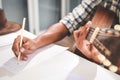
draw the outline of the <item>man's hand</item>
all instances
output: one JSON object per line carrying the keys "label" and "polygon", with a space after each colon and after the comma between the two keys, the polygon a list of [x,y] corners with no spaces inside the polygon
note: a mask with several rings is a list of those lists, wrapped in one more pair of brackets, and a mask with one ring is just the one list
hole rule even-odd
{"label": "man's hand", "polygon": [[94,60],[95,62],[102,63],[104,58],[104,56],[100,53],[99,52],[92,44],[89,44],[91,43],[87,40],[86,39],[87,34],[92,23],[91,22],[90,20],[88,23],[81,27],[77,30],[74,32],[74,36],[76,44],[76,47],[87,57]]}
{"label": "man's hand", "polygon": [[28,59],[27,55],[32,53],[37,49],[37,45],[36,41],[33,40],[25,37],[23,37],[22,47],[20,47],[20,36],[18,36],[14,41],[12,48],[13,51],[17,58],[19,54],[21,51],[21,59],[23,60],[27,60]]}

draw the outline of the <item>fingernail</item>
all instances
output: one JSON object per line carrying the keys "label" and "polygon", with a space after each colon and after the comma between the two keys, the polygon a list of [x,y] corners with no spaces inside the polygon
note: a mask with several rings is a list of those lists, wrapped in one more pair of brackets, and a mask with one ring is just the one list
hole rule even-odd
{"label": "fingernail", "polygon": [[89,31],[89,28],[91,27],[87,27],[87,31]]}
{"label": "fingernail", "polygon": [[17,51],[14,53],[18,55],[20,53]]}
{"label": "fingernail", "polygon": [[88,24],[91,25],[92,25],[92,21],[88,21]]}
{"label": "fingernail", "polygon": [[28,58],[26,57],[22,58],[26,61]]}

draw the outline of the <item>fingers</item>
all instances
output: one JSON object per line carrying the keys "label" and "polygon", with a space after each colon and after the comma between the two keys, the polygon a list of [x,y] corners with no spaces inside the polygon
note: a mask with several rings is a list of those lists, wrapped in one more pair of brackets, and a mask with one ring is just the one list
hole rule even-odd
{"label": "fingers", "polygon": [[93,22],[89,21],[85,24],[86,25],[81,28],[81,32],[83,36],[83,38],[86,38],[87,35],[90,27],[92,24],[92,23]]}
{"label": "fingers", "polygon": [[20,53],[21,53],[20,59],[23,60],[28,60],[28,59],[27,55],[32,53],[33,51],[25,49],[23,47],[21,48],[19,53],[15,53],[15,54],[17,58]]}
{"label": "fingers", "polygon": [[29,49],[27,49],[21,48],[20,50],[22,54],[27,55],[32,53],[33,51]]}
{"label": "fingers", "polygon": [[92,21],[88,21],[85,26],[87,27],[91,27],[92,25]]}
{"label": "fingers", "polygon": [[86,29],[88,29],[92,26],[92,22],[90,21],[88,21],[84,26],[80,27],[81,31],[84,33],[85,31],[89,31]]}
{"label": "fingers", "polygon": [[[22,52],[19,52],[19,54],[16,54],[17,57],[18,57],[18,55],[20,55],[20,60],[25,60],[25,61],[28,60],[28,58],[27,55],[23,54]],[[21,54],[21,55],[20,54]]]}
{"label": "fingers", "polygon": [[[81,28],[75,31],[74,30],[74,35],[75,41],[78,41],[80,42],[85,39],[87,33],[86,30],[88,28],[84,27],[81,27]],[[86,33],[86,34],[85,35],[85,33]],[[80,40],[81,41],[79,41],[79,40]]]}
{"label": "fingers", "polygon": [[[109,62],[103,54],[102,54],[93,46],[91,50],[91,55],[93,60],[98,63],[101,64],[105,65],[103,66],[107,66],[111,65],[110,60]],[[106,64],[106,62],[107,62],[107,63]]]}
{"label": "fingers", "polygon": [[80,31],[81,30],[77,30],[75,31],[74,32],[74,36],[76,42],[79,38],[80,32]]}
{"label": "fingers", "polygon": [[26,60],[24,61],[28,60],[28,56],[23,54],[22,53],[21,60]]}
{"label": "fingers", "polygon": [[87,32],[88,34],[89,29],[92,24],[92,22],[90,21],[88,21],[85,26],[80,27],[78,30],[74,31],[74,36],[76,40],[78,40],[76,39],[83,37],[81,38],[86,38]]}
{"label": "fingers", "polygon": [[94,56],[92,59],[98,63],[102,64],[102,65],[108,69],[113,72],[119,73],[120,75],[120,67],[116,65],[112,64],[112,62],[106,57],[102,54],[96,50],[97,51],[93,51],[95,52],[91,54],[95,55]]}
{"label": "fingers", "polygon": [[18,36],[14,41],[12,48],[13,51],[16,57],[18,57],[18,56],[21,52],[21,59],[23,60],[27,60],[27,54],[29,54],[33,52],[27,49],[29,49],[29,45],[31,44],[26,44],[25,47],[23,46],[24,44],[29,42],[28,38],[24,37],[23,38],[22,47],[20,47],[20,38],[22,37]]}
{"label": "fingers", "polygon": [[12,48],[12,49],[16,56],[16,54],[19,54],[20,50],[20,45],[19,47],[20,41],[20,36],[18,36],[14,41]]}
{"label": "fingers", "polygon": [[25,49],[29,49],[30,47],[30,43],[31,42],[28,41],[24,42],[23,46]]}
{"label": "fingers", "polygon": [[21,48],[19,52],[15,53],[14,53],[17,58],[19,54],[20,55],[21,53],[20,60],[27,60],[28,59],[27,55],[23,53],[25,49]]}
{"label": "fingers", "polygon": [[[94,60],[96,62],[101,64],[103,61],[105,57],[103,57],[105,56],[101,54],[94,46],[95,45],[89,44],[89,48],[88,46],[90,52],[89,53],[90,58]],[[88,55],[88,52],[87,53]]]}
{"label": "fingers", "polygon": [[37,49],[35,41],[31,39],[29,39],[25,37],[24,36],[24,41],[22,46],[27,50],[33,50]]}
{"label": "fingers", "polygon": [[78,30],[74,31],[74,37],[76,44],[76,46],[85,56],[90,57],[91,55],[90,50],[89,52],[90,48],[90,47],[85,45],[88,43],[89,43],[86,39],[87,34],[89,30],[90,25],[91,27],[91,23],[90,20],[87,24],[79,28]]}

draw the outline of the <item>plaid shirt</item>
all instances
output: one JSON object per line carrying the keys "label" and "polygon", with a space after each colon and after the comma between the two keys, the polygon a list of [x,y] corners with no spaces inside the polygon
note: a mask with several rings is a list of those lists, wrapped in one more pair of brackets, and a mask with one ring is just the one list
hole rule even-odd
{"label": "plaid shirt", "polygon": [[103,7],[108,9],[116,13],[117,16],[119,20],[119,25],[120,23],[120,0],[82,0],[80,4],[75,8],[73,9],[74,10],[62,19],[59,21],[61,22],[65,25],[71,34],[72,34],[74,30],[78,29],[78,28],[83,25],[88,21],[92,19],[90,18],[92,18],[94,14],[92,13],[94,13],[96,8],[98,5],[102,5]]}

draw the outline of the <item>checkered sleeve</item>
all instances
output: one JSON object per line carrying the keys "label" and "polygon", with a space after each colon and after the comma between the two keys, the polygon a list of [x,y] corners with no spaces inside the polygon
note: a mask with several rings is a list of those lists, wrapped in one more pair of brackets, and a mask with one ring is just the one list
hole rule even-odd
{"label": "checkered sleeve", "polygon": [[102,1],[100,0],[83,0],[76,8],[75,7],[71,13],[67,13],[69,14],[67,15],[62,19],[59,21],[61,22],[66,26],[70,33],[70,34],[74,33],[72,32],[77,29],[84,24],[89,20],[90,20],[92,16],[91,16],[94,11],[95,7]]}

